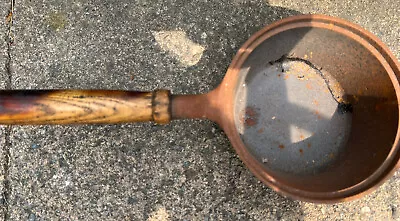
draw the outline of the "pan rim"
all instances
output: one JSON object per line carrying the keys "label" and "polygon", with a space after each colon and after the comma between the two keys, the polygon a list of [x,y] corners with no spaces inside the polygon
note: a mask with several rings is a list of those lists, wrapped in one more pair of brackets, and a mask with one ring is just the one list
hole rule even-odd
{"label": "pan rim", "polygon": [[[267,26],[250,37],[238,51],[228,69],[225,77],[221,85],[226,85],[225,90],[225,94],[228,90],[232,97],[237,79],[233,76],[237,75],[243,63],[254,49],[265,40],[277,34],[290,29],[310,27],[325,28],[338,33],[343,34],[362,45],[372,54],[376,57],[389,76],[396,93],[398,103],[400,103],[400,86],[398,78],[400,75],[400,66],[397,60],[386,45],[379,40],[376,36],[357,25],[342,19],[324,15],[297,15],[280,20]],[[371,192],[377,188],[393,175],[397,168],[400,167],[400,148],[399,144],[400,134],[400,126],[399,121],[394,143],[384,162],[368,177],[362,181],[354,185],[341,190],[322,192],[314,192],[297,189],[282,183],[274,179],[250,153],[246,148],[240,137],[234,124],[234,98],[230,98],[224,106],[224,113],[230,113],[223,122],[223,127],[227,134],[234,148],[241,159],[255,176],[271,188],[280,193],[295,199],[312,202],[323,203],[331,203],[349,201],[359,198]],[[227,79],[234,79],[234,82],[226,83]]]}

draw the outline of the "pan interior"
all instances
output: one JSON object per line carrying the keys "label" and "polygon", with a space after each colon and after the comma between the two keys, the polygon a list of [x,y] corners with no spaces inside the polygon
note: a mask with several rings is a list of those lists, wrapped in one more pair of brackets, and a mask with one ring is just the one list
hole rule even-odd
{"label": "pan interior", "polygon": [[342,153],[350,133],[351,119],[351,107],[341,102],[343,89],[326,73],[309,64],[303,59],[292,60],[286,59],[279,59],[282,61],[273,61],[266,64],[264,68],[250,73],[247,77],[242,79],[242,84],[238,89],[236,110],[238,111],[236,121],[238,130],[244,143],[265,166],[275,170],[298,175],[319,173],[331,165]]}

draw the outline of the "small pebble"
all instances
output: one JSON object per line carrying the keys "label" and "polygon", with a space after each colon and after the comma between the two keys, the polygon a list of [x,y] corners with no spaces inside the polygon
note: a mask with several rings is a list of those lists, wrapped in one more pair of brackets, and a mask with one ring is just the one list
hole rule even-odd
{"label": "small pebble", "polygon": [[364,206],[363,208],[362,206],[361,213],[367,213],[371,212],[370,208],[368,206]]}
{"label": "small pebble", "polygon": [[37,149],[41,147],[37,144],[32,144],[31,147],[33,149]]}
{"label": "small pebble", "polygon": [[35,214],[31,213],[30,215],[29,213],[28,221],[35,221],[36,219],[36,218]]}

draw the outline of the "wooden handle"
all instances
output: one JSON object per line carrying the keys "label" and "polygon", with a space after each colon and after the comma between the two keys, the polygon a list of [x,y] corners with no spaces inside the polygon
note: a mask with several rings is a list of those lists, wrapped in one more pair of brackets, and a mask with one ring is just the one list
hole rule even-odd
{"label": "wooden handle", "polygon": [[152,121],[162,124],[168,123],[171,119],[170,108],[170,92],[166,90],[159,90],[151,92],[114,91],[99,90],[4,90],[0,92],[0,124],[104,124]]}

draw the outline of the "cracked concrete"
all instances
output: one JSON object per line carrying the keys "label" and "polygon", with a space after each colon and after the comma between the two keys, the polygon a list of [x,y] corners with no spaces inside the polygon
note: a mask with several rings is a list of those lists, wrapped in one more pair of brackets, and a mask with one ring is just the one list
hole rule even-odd
{"label": "cracked concrete", "polygon": [[[8,138],[10,159],[8,178],[10,182],[7,191],[0,182],[2,193],[9,191],[9,199],[6,205],[3,194],[1,216],[13,220],[147,220],[157,219],[186,220],[351,220],[356,219],[399,220],[400,178],[398,173],[377,191],[369,196],[354,202],[330,205],[317,205],[295,201],[282,197],[263,185],[248,171],[237,157],[224,134],[217,125],[207,121],[183,120],[162,127],[150,123],[92,126],[13,126]],[[379,36],[399,57],[399,5],[395,8],[395,3],[379,4],[374,1],[265,1],[142,1],[78,0],[19,1],[15,7],[13,31],[15,37],[9,51],[11,58],[11,85],[13,89],[70,88],[139,90],[170,89],[175,93],[197,93],[209,91],[219,83],[235,52],[248,37],[265,25],[287,16],[309,12],[336,15],[358,23]],[[166,31],[181,31],[186,33],[188,41],[205,48],[199,59],[192,59],[184,66],[180,60],[185,55],[162,49],[153,34]],[[7,57],[7,41],[1,43],[1,57],[0,86],[6,89],[8,78],[6,67]],[[0,127],[2,153],[0,157],[0,170],[4,172],[6,149],[5,127]],[[2,13],[7,16],[10,5],[9,1],[2,1]],[[7,33],[7,24],[0,26],[1,33]]]}

